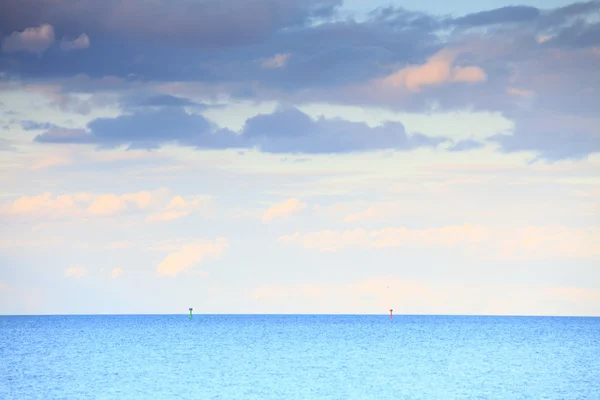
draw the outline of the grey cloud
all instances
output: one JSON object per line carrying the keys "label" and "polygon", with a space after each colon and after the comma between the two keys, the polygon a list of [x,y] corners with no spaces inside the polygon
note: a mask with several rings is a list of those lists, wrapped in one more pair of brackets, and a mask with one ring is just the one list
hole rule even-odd
{"label": "grey cloud", "polygon": [[87,34],[83,33],[75,39],[70,40],[69,38],[63,37],[61,41],[60,46],[61,50],[68,52],[69,51],[86,49],[90,47],[90,40]]}
{"label": "grey cloud", "polygon": [[[513,120],[518,128],[514,135],[495,138],[506,152],[529,148],[542,156],[559,157],[595,151],[592,125],[571,129],[567,126],[549,131],[542,121],[560,113],[570,113],[576,118],[596,115],[600,103],[598,55],[591,50],[599,45],[599,25],[594,20],[600,1],[582,2],[548,11],[524,6],[512,6],[451,18],[390,7],[377,9],[363,23],[350,20],[310,24],[316,19],[326,19],[334,13],[338,1],[253,0],[229,13],[219,12],[213,2],[205,3],[204,15],[196,5],[183,14],[187,0],[176,4],[159,0],[155,15],[138,0],[126,3],[141,16],[130,27],[124,24],[123,0],[101,2],[66,0],[55,2],[26,0],[31,12],[23,12],[22,2],[7,0],[0,2],[0,30],[6,34],[45,22],[55,24],[58,37],[75,37],[85,31],[94,41],[86,52],[61,52],[57,45],[50,48],[38,59],[27,54],[0,55],[4,79],[16,77],[31,82],[59,82],[64,88],[56,103],[65,110],[87,112],[103,99],[82,100],[67,93],[118,92],[131,119],[99,123],[77,138],[49,131],[38,140],[89,141],[104,145],[124,144],[153,148],[169,143],[207,148],[254,147],[273,152],[344,152],[387,147],[405,149],[423,145],[436,145],[423,136],[406,136],[402,127],[390,125],[372,129],[343,121],[310,120],[291,110],[284,110],[261,119],[249,120],[241,135],[214,126],[182,111],[182,106],[199,110],[206,106],[184,98],[147,95],[157,83],[179,82],[183,93],[195,84],[202,89],[187,94],[214,98],[224,94],[233,98],[280,101],[295,104],[306,102],[329,102],[420,112],[427,110],[475,110],[501,112]],[[456,83],[427,87],[417,93],[381,93],[367,83],[413,64],[422,64],[439,49],[454,46],[470,49],[456,59],[456,65],[475,65],[484,69],[488,80],[474,84]],[[283,68],[263,70],[259,61],[284,52],[293,54]],[[588,146],[561,145],[559,139],[534,132],[561,132]],[[462,151],[478,144],[466,141],[454,144],[449,150]],[[528,115],[535,111],[544,116],[527,122]],[[362,131],[372,136],[372,145],[363,141]],[[136,137],[128,128],[150,132]],[[551,145],[564,146],[564,151],[549,151]],[[542,44],[535,41],[541,36],[551,37]],[[155,112],[163,116],[168,124],[156,119]],[[252,25],[264,20],[254,33]],[[214,37],[206,33],[218,28]],[[120,134],[110,136],[111,129]]]}
{"label": "grey cloud", "polygon": [[247,120],[240,134],[226,129],[220,129],[200,115],[191,115],[179,108],[169,107],[156,111],[141,111],[134,114],[111,118],[96,119],[88,124],[87,130],[81,129],[52,128],[36,137],[35,141],[42,143],[62,143],[95,144],[101,147],[112,147],[127,145],[131,148],[155,149],[167,144],[174,144],[199,148],[221,149],[226,148],[256,148],[263,152],[276,153],[297,153],[314,154],[359,152],[388,149],[409,150],[419,147],[434,147],[448,139],[442,138],[432,138],[421,134],[407,135],[403,125],[397,122],[389,122],[381,126],[372,128],[365,124],[345,121],[336,119],[330,120],[322,118],[314,121],[309,116],[294,108],[280,109],[271,114],[256,116]]}
{"label": "grey cloud", "polygon": [[91,121],[87,127],[87,131],[82,129],[51,129],[37,136],[34,140],[41,143],[62,143],[95,144],[102,148],[107,148],[128,145],[130,149],[138,148],[149,149],[155,149],[167,144],[185,145],[206,148],[217,148],[236,147],[237,136],[226,130],[218,130],[207,120],[203,116],[188,114],[181,108],[169,107],[157,110],[143,110],[131,115],[125,115],[114,118],[101,118]]}
{"label": "grey cloud", "polygon": [[119,102],[121,106],[126,108],[149,107],[192,107],[197,110],[209,108],[210,106],[196,102],[184,97],[174,96],[165,94],[145,95],[140,95],[124,96]]}
{"label": "grey cloud", "polygon": [[536,158],[551,161],[567,159],[582,159],[593,153],[600,152],[600,135],[597,128],[600,124],[600,117],[597,115],[589,117],[584,117],[571,114],[547,114],[540,110],[528,113],[523,111],[507,115],[515,120],[514,131],[510,134],[496,135],[488,140],[499,144],[502,151],[509,152],[529,151],[537,154]]}
{"label": "grey cloud", "polygon": [[434,31],[439,28],[443,27],[442,18],[423,12],[414,11],[399,7],[387,6],[389,7],[381,7],[374,10],[369,13],[370,22],[379,25],[384,25],[394,29],[425,31]]}
{"label": "grey cloud", "polygon": [[403,124],[396,122],[389,122],[381,126],[372,128],[365,124],[346,121],[338,119],[327,119],[321,118],[315,121],[305,114],[294,108],[280,110],[268,115],[259,115],[247,120],[242,132],[243,137],[249,139],[262,151],[272,153],[301,153],[308,154],[345,153],[388,149],[403,150],[408,150],[420,147],[434,147],[446,140],[442,138],[432,138],[418,134],[407,136]]}
{"label": "grey cloud", "polygon": [[573,132],[557,130],[544,132],[539,131],[523,133],[518,131],[515,135],[498,135],[490,139],[499,143],[503,151],[508,152],[530,151],[537,154],[536,160],[540,160],[555,161],[567,159],[582,159],[593,153],[600,152],[600,137],[596,134],[588,132]]}
{"label": "grey cloud", "polygon": [[582,47],[592,47],[600,45],[600,23],[587,23],[583,21],[578,21],[570,25],[559,31],[549,40],[544,44],[548,46],[555,46],[575,48]]}
{"label": "grey cloud", "polygon": [[2,51],[6,53],[21,52],[27,52],[36,54],[40,57],[54,42],[55,39],[54,26],[44,23],[37,26],[26,26],[19,30],[13,32],[2,39]]}
{"label": "grey cloud", "polygon": [[64,127],[52,127],[42,134],[38,135],[34,138],[35,141],[41,143],[74,144],[89,144],[94,143],[94,138],[84,129],[62,128]]}
{"label": "grey cloud", "polygon": [[21,123],[22,128],[27,131],[36,130],[47,130],[59,127],[54,124],[46,122],[40,122],[29,120],[22,120]]}
{"label": "grey cloud", "polygon": [[466,151],[480,148],[484,146],[484,143],[469,139],[465,140],[462,140],[457,142],[451,146],[448,150],[454,152]]}
{"label": "grey cloud", "polygon": [[144,0],[59,0],[3,0],[0,4],[0,33],[6,34],[43,23],[54,25],[60,35],[75,37],[86,31],[91,36],[109,36],[126,40],[142,40],[158,43],[176,43],[198,47],[209,47],[235,45],[256,41],[281,28],[306,24],[314,18],[325,18],[332,15],[340,4],[341,0],[222,0],[218,1],[206,0],[183,0],[179,1],[157,0],[150,5]]}
{"label": "grey cloud", "polygon": [[534,7],[524,6],[509,6],[501,8],[469,14],[459,18],[453,19],[450,23],[454,25],[475,27],[479,26],[509,23],[520,23],[532,21],[538,18],[540,14],[540,10]]}
{"label": "grey cloud", "polygon": [[584,2],[578,2],[554,9],[545,11],[543,15],[543,20],[540,24],[544,26],[561,25],[572,19],[594,15],[600,11],[600,1],[596,0]]}

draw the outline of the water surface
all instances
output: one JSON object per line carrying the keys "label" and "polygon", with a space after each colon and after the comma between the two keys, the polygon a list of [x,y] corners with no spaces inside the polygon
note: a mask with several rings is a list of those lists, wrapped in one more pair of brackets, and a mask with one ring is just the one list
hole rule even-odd
{"label": "water surface", "polygon": [[405,316],[397,315],[391,321],[388,316],[320,315],[194,315],[193,321],[183,315],[81,316],[0,316],[0,399],[324,399],[443,399],[600,399],[600,318]]}

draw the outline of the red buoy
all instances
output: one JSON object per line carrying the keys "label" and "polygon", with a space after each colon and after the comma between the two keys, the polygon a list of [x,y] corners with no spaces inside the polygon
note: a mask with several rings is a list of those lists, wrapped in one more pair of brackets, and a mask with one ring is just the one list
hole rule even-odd
{"label": "red buoy", "polygon": [[390,319],[392,319],[393,315],[393,309],[390,309]]}

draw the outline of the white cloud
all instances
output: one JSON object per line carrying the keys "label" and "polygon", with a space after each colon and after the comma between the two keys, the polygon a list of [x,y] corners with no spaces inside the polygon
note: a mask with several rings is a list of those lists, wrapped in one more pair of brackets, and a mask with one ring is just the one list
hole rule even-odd
{"label": "white cloud", "polygon": [[210,259],[219,259],[223,251],[230,246],[227,238],[218,238],[214,240],[200,240],[180,246],[167,245],[159,247],[159,249],[168,249],[172,252],[166,256],[157,268],[158,275],[169,276],[175,276],[181,273],[185,273],[190,272],[190,269],[204,261]]}
{"label": "white cloud", "polygon": [[83,32],[80,36],[73,40],[70,40],[64,37],[62,39],[60,45],[61,50],[65,51],[78,50],[86,49],[90,47],[90,41],[88,36]]}
{"label": "white cloud", "polygon": [[66,270],[64,276],[67,277],[73,277],[78,279],[86,275],[88,271],[87,270],[86,268],[82,266],[77,266],[79,267],[71,267],[67,269]]}
{"label": "white cloud", "polygon": [[268,222],[278,218],[286,218],[306,208],[306,204],[301,202],[296,198],[290,198],[282,202],[275,204],[269,208],[263,213],[262,220],[264,222]]}
{"label": "white cloud", "polygon": [[2,51],[8,53],[21,51],[28,52],[40,55],[52,45],[55,39],[54,36],[54,27],[48,24],[44,24],[36,27],[27,28],[21,32],[14,32],[9,36],[4,38],[2,42]]}

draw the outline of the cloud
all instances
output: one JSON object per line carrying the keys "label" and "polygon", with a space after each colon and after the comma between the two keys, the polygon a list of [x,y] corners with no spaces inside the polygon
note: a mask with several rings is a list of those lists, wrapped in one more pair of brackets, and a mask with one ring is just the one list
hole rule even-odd
{"label": "cloud", "polygon": [[[35,140],[50,143],[90,143],[108,148],[128,144],[133,148],[153,149],[172,144],[208,149],[257,147],[266,152],[338,153],[388,148],[412,149],[381,127],[365,133],[386,136],[385,144],[366,145],[354,134],[329,135],[326,143],[319,142],[321,135],[281,139],[267,134],[249,140],[225,129],[219,129],[201,116],[191,112],[207,107],[201,101],[273,101],[288,105],[311,103],[336,103],[417,112],[468,110],[499,112],[516,120],[535,112],[548,121],[557,113],[591,117],[600,101],[600,92],[592,87],[598,80],[599,23],[593,18],[599,9],[598,2],[575,3],[564,7],[542,10],[526,6],[509,6],[454,18],[390,7],[379,8],[360,22],[335,16],[338,1],[276,2],[279,11],[272,17],[268,0],[254,0],[243,12],[227,13],[212,6],[182,9],[183,5],[171,6],[162,0],[155,4],[156,14],[148,12],[138,0],[126,4],[121,0],[104,3],[99,7],[86,0],[75,8],[44,1],[29,4],[31,10],[14,0],[5,0],[0,6],[0,26],[8,33],[43,23],[53,24],[61,35],[76,37],[85,31],[91,38],[100,37],[88,51],[69,54],[49,51],[44,54],[44,63],[16,54],[2,55],[2,72],[18,80],[43,80],[62,83],[52,94],[55,104],[65,110],[90,113],[100,101],[82,97],[81,93],[117,92],[124,97],[170,87],[170,96],[186,93],[189,99],[158,98],[138,107],[164,107],[172,110],[135,109],[138,105],[124,105],[128,115],[95,121],[84,129],[48,129]],[[595,137],[592,124],[584,130],[565,129],[560,133],[578,145],[547,152],[542,130],[536,125],[532,136],[516,134],[499,147],[505,151],[534,151],[540,158],[563,159],[586,156],[597,150],[584,150]],[[345,132],[352,129],[330,123],[329,129]],[[234,30],[220,31],[221,26],[231,26],[231,19],[239,23]],[[125,23],[124,15],[136,15],[136,21]],[[261,68],[262,62],[282,68]],[[58,10],[63,10],[65,17],[57,18]],[[260,33],[246,31],[266,28]],[[317,120],[312,128],[324,125]],[[539,37],[550,38],[539,44]],[[260,27],[245,25],[251,21]],[[205,26],[196,21],[208,20]],[[202,106],[190,105],[197,100]]]}
{"label": "cloud", "polygon": [[56,128],[59,128],[55,124],[47,122],[42,122],[30,120],[22,120],[21,123],[22,128],[27,131],[36,130],[48,130]]}
{"label": "cloud", "polygon": [[130,149],[137,148],[153,149],[168,144],[214,149],[237,148],[250,148],[255,147],[264,152],[275,153],[306,153],[311,154],[342,153],[388,149],[407,150],[419,147],[434,147],[445,140],[444,138],[432,138],[417,133],[410,135],[406,133],[403,125],[398,122],[388,122],[378,127],[370,127],[366,124],[333,119],[321,118],[315,121],[306,114],[295,108],[281,108],[270,114],[261,114],[248,119],[239,133],[235,133],[226,129],[219,129],[202,116],[188,114],[183,109],[171,107],[153,111],[143,111],[114,118],[103,118],[94,120],[88,124],[89,131],[82,129],[52,128],[34,138],[37,143],[67,143],[86,144],[95,143],[102,147],[114,147],[128,144]]}
{"label": "cloud", "polygon": [[161,276],[175,276],[181,273],[189,273],[192,268],[207,260],[220,258],[222,253],[229,247],[229,243],[227,239],[223,238],[218,238],[214,240],[201,240],[181,246],[167,255],[157,267],[157,274]]}
{"label": "cloud", "polygon": [[114,118],[101,118],[91,121],[88,125],[88,130],[80,129],[51,129],[37,136],[34,141],[45,143],[94,143],[104,147],[116,147],[126,144],[131,149],[150,149],[157,148],[164,144],[176,144],[208,148],[225,148],[229,146],[234,147],[239,141],[236,135],[226,130],[216,131],[210,122],[200,115],[188,114],[183,108],[175,107],[170,107],[157,110],[142,110],[130,115],[124,115]]}
{"label": "cloud", "polygon": [[291,56],[291,54],[287,53],[279,53],[281,54],[277,54],[272,57],[265,60],[261,63],[261,67],[264,68],[283,68],[287,63]]}
{"label": "cloud", "polygon": [[123,271],[122,269],[117,267],[118,268],[113,268],[113,270],[111,272],[111,278],[114,279],[115,279],[122,275]]}
{"label": "cloud", "polygon": [[434,147],[445,140],[441,138],[432,138],[419,134],[407,135],[403,125],[398,122],[388,122],[380,126],[371,128],[366,124],[333,119],[320,118],[315,121],[299,110],[294,108],[282,108],[271,114],[262,114],[251,118],[247,120],[241,133],[242,137],[264,152],[275,153],[302,153],[311,154],[344,153],[379,150],[385,149],[408,150],[420,147]]}
{"label": "cloud", "polygon": [[5,0],[0,3],[0,25],[9,29],[18,29],[22,26],[44,21],[55,26],[59,31],[77,35],[85,28],[86,32],[94,37],[119,38],[126,42],[143,39],[154,44],[166,44],[204,48],[225,47],[251,43],[259,41],[276,31],[286,27],[301,26],[317,18],[325,18],[332,15],[341,0],[224,0],[219,3],[206,2],[198,3],[188,1],[176,3],[166,0],[156,0],[150,11],[145,0],[120,0],[98,3],[94,0],[85,0],[77,1],[75,6],[72,1],[36,0]]}
{"label": "cloud", "polygon": [[14,32],[10,35],[2,40],[2,51],[6,53],[11,53],[20,51],[33,53],[39,55],[45,52],[54,42],[54,26],[47,24],[43,24],[39,26],[27,28],[19,32]]}
{"label": "cloud", "polygon": [[530,98],[535,96],[535,93],[531,91],[511,87],[506,89],[507,93],[516,96],[524,98]]}
{"label": "cloud", "polygon": [[72,277],[78,279],[86,275],[88,271],[85,267],[81,266],[76,266],[78,267],[71,267],[65,270],[65,272],[64,276],[67,277]]}
{"label": "cloud", "polygon": [[75,50],[81,50],[86,49],[90,47],[90,41],[88,35],[83,33],[73,40],[70,40],[64,37],[62,39],[60,45],[61,50],[67,52]]}
{"label": "cloud", "polygon": [[327,230],[302,234],[298,232],[280,237],[277,241],[282,244],[300,244],[303,248],[326,252],[335,252],[347,249],[379,249],[391,247],[400,247],[417,249],[440,248],[448,248],[485,259],[533,259],[558,257],[579,258],[600,258],[600,228],[571,228],[559,226],[533,227],[514,229],[489,228],[479,225],[464,224],[464,225],[422,229],[393,228],[371,231],[361,229],[347,230]]}
{"label": "cloud", "polygon": [[282,218],[286,218],[306,208],[306,204],[295,198],[289,198],[280,203],[275,204],[269,208],[263,213],[262,220],[264,222],[269,222],[275,219]]}
{"label": "cloud", "polygon": [[420,91],[423,87],[448,83],[460,82],[465,83],[475,83],[485,81],[487,77],[486,73],[480,67],[474,66],[453,66],[454,61],[459,54],[457,50],[442,50],[429,58],[425,64],[406,67],[386,77],[377,80],[373,83],[385,90],[394,89],[407,89],[414,92]]}
{"label": "cloud", "polygon": [[127,212],[140,212],[147,213],[150,222],[180,218],[197,211],[208,204],[209,198],[205,196],[197,196],[188,201],[179,196],[169,196],[169,191],[164,189],[121,194],[107,193],[102,194],[82,193],[55,195],[49,192],[35,196],[23,196],[11,202],[0,205],[0,216],[30,219],[52,219],[82,217],[108,217]]}
{"label": "cloud", "polygon": [[474,27],[498,24],[515,23],[526,23],[537,19],[541,13],[539,9],[529,6],[507,6],[487,11],[483,11],[470,14],[452,20],[451,23],[454,25]]}
{"label": "cloud", "polygon": [[42,143],[93,143],[93,140],[85,129],[75,128],[68,128],[52,127],[45,132],[35,137],[35,141]]}
{"label": "cloud", "polygon": [[481,148],[486,144],[484,143],[469,139],[465,139],[467,140],[461,140],[454,144],[449,148],[448,147],[448,151],[454,152],[465,151],[473,150]]}
{"label": "cloud", "polygon": [[124,194],[120,196],[113,194],[105,194],[97,196],[92,202],[87,209],[90,214],[96,216],[104,216],[113,215],[123,211],[129,208],[134,208],[142,210],[146,209],[151,205],[160,201],[159,198],[163,193],[159,192],[153,193],[146,191]]}
{"label": "cloud", "polygon": [[10,205],[4,204],[2,208],[3,213],[6,213],[14,215],[25,215],[31,217],[37,217],[44,215],[59,217],[69,213],[74,207],[77,201],[77,199],[70,195],[60,195],[53,197],[51,193],[45,192],[44,194],[35,196],[23,196],[13,201]]}
{"label": "cloud", "polygon": [[206,107],[203,105],[195,102],[189,99],[180,97],[163,94],[164,95],[156,95],[151,97],[136,101],[131,101],[132,105],[136,106],[149,107],[183,107],[187,106],[196,107]]}
{"label": "cloud", "polygon": [[148,216],[146,221],[149,222],[172,221],[187,216],[193,212],[200,210],[202,208],[206,208],[209,206],[211,198],[207,196],[203,197],[198,197],[188,200],[186,200],[180,196],[175,196],[170,201],[163,209]]}
{"label": "cloud", "polygon": [[545,113],[535,112],[517,114],[514,131],[506,134],[499,134],[488,139],[499,144],[501,149],[506,152],[533,151],[539,155],[534,160],[542,160],[555,161],[567,159],[582,159],[593,153],[600,152],[600,134],[596,128],[600,122],[598,115],[589,117],[566,114],[557,112],[550,119]]}
{"label": "cloud", "polygon": [[100,195],[87,209],[90,214],[99,216],[103,216],[115,214],[126,209],[126,203],[124,199],[120,197],[113,194]]}

